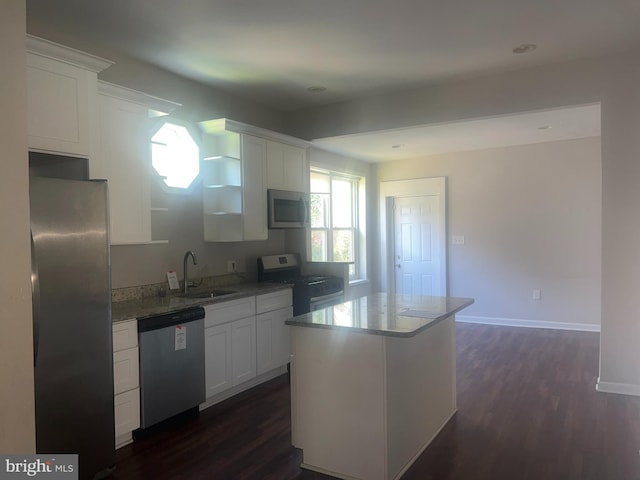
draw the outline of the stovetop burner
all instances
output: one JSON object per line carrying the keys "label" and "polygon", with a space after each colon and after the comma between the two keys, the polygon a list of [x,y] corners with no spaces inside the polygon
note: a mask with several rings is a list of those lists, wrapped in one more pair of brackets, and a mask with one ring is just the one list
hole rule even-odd
{"label": "stovetop burner", "polygon": [[297,254],[267,255],[258,258],[258,281],[285,283],[293,285],[294,316],[309,312],[314,299],[331,295],[341,295],[344,290],[344,279],[338,276],[313,274],[303,275],[300,260]]}

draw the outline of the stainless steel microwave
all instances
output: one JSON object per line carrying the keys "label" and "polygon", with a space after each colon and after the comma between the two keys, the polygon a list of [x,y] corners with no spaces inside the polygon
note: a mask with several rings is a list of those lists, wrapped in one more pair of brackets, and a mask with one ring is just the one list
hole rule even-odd
{"label": "stainless steel microwave", "polygon": [[269,217],[268,226],[273,229],[282,228],[301,228],[309,226],[309,215],[310,211],[309,204],[309,193],[287,191],[268,189],[268,213]]}

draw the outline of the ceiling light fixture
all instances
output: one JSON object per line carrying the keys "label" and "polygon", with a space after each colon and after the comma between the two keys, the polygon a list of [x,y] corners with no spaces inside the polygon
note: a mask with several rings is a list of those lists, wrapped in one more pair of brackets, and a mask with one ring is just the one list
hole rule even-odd
{"label": "ceiling light fixture", "polygon": [[521,54],[528,53],[533,51],[537,48],[537,44],[521,44],[513,49],[512,52],[515,54]]}
{"label": "ceiling light fixture", "polygon": [[396,145],[392,145],[391,148],[396,149],[402,148],[405,145],[403,144],[394,144]]}
{"label": "ceiling light fixture", "polygon": [[308,92],[313,93],[321,93],[326,91],[327,89],[326,87],[320,86],[309,86],[307,89]]}
{"label": "ceiling light fixture", "polygon": [[554,128],[550,125],[543,125],[538,127],[538,130],[548,130]]}

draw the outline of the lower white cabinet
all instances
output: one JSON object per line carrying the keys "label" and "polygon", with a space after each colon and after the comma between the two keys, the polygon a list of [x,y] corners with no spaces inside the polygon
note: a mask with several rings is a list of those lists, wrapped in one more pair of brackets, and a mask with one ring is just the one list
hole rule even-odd
{"label": "lower white cabinet", "polygon": [[258,341],[257,346],[257,374],[259,375],[280,366],[285,365],[289,362],[290,354],[290,341],[289,328],[284,322],[291,318],[293,313],[292,306],[281,309],[257,315],[256,319],[257,337]]}
{"label": "lower white cabinet", "polygon": [[255,317],[251,317],[235,321],[231,325],[232,372],[233,384],[235,386],[252,379],[256,376],[256,322]]}
{"label": "lower white cabinet", "polygon": [[211,397],[228,389],[233,386],[232,370],[231,343],[231,323],[205,328],[205,374],[206,396],[207,398]]}
{"label": "lower white cabinet", "polygon": [[251,379],[256,376],[256,369],[255,300],[254,296],[205,306],[205,385],[207,398],[211,397]]}
{"label": "lower white cabinet", "polygon": [[138,343],[137,320],[133,319],[128,321],[120,322],[113,325],[113,337],[114,387],[115,435],[116,449],[133,441],[131,432],[140,427],[140,407]]}
{"label": "lower white cabinet", "polygon": [[291,288],[265,294],[205,306],[205,373],[206,395],[208,399],[233,388],[229,393],[234,394],[263,380],[256,377],[288,364],[290,347],[288,327],[283,323],[292,316],[292,303]]}

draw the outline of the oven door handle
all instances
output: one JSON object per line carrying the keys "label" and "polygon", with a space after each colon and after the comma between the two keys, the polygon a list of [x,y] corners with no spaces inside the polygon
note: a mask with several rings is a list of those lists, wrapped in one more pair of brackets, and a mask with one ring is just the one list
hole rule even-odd
{"label": "oven door handle", "polygon": [[343,290],[342,290],[338,292],[334,292],[323,296],[314,297],[310,298],[310,303],[314,303],[323,302],[343,295]]}

